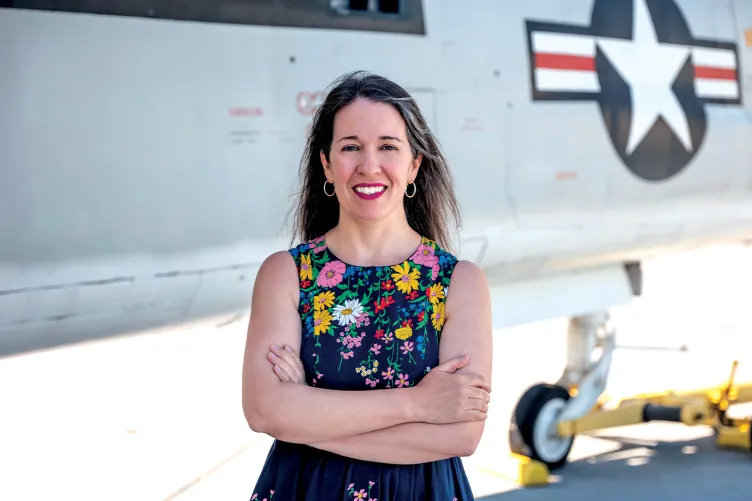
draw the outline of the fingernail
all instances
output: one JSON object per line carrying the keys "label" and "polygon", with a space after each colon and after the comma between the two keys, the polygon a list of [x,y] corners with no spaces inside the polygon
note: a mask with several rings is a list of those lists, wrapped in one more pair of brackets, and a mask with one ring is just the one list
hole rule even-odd
{"label": "fingernail", "polygon": [[279,347],[276,345],[272,345],[272,349],[275,350],[279,350]]}
{"label": "fingernail", "polygon": [[285,349],[288,351],[292,352],[292,349],[287,345],[285,345]]}
{"label": "fingernail", "polygon": [[277,355],[275,353],[271,353],[271,357],[273,358],[277,358]]}

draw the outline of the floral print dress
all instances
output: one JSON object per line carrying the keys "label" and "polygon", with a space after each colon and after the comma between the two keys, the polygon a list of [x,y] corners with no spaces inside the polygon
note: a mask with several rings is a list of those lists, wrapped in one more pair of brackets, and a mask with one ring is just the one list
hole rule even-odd
{"label": "floral print dress", "polygon": [[[329,250],[323,236],[289,250],[297,265],[300,291],[299,312],[303,327],[302,331],[301,356],[308,385],[329,389],[353,391],[415,386],[439,361],[440,333],[445,321],[445,304],[451,276],[458,259],[424,236],[419,248],[407,261],[390,266],[354,266],[341,261]],[[474,499],[461,461],[458,457],[415,465],[394,465],[352,459],[304,445],[275,440],[250,499],[256,501],[338,501],[342,500],[393,501],[429,500],[444,501],[468,501]]]}

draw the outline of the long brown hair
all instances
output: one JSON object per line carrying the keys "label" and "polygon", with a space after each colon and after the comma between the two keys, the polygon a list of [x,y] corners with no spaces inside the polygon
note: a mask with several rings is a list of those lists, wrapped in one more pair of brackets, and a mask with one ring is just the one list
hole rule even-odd
{"label": "long brown hair", "polygon": [[452,234],[459,231],[461,223],[460,209],[454,192],[452,176],[437,140],[429,128],[414,98],[399,85],[381,76],[364,71],[354,71],[341,76],[331,84],[322,103],[315,111],[300,166],[301,185],[296,202],[292,209],[293,229],[293,241],[308,241],[323,235],[339,223],[339,203],[336,196],[329,197],[324,194],[325,175],[320,159],[320,152],[324,152],[328,162],[332,142],[335,115],[342,108],[358,98],[362,98],[392,105],[400,114],[406,125],[406,130],[413,157],[422,152],[423,158],[415,182],[415,197],[403,197],[408,224],[418,233],[434,241],[447,250],[452,249]]}

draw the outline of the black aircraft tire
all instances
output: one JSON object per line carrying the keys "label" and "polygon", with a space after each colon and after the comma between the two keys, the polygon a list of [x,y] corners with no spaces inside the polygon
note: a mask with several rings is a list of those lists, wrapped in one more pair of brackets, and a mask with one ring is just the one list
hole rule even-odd
{"label": "black aircraft tire", "polygon": [[[536,443],[536,427],[540,418],[549,419],[555,407],[560,407],[568,401],[570,396],[567,390],[559,386],[541,383],[529,387],[520,399],[512,415],[509,432],[509,445],[512,452],[528,457],[545,464],[551,472],[561,468],[567,463],[567,458],[573,444],[574,437],[556,439],[553,450],[544,443]],[[541,416],[542,411],[545,415]]]}
{"label": "black aircraft tire", "polygon": [[528,457],[532,457],[532,450],[523,437],[520,427],[520,423],[525,423],[529,421],[528,416],[539,397],[544,393],[549,385],[541,383],[530,387],[523,393],[516,406],[511,416],[509,430],[509,445],[511,452],[519,454]]}

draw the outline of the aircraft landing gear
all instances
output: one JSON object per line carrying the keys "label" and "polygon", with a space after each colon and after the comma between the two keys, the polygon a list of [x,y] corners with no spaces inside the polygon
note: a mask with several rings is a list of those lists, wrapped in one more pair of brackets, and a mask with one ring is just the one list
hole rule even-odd
{"label": "aircraft landing gear", "polygon": [[[574,441],[574,434],[561,434],[559,428],[561,422],[575,420],[587,415],[596,404],[605,387],[615,345],[615,332],[607,325],[609,318],[606,312],[570,318],[568,333],[567,364],[561,377],[556,384],[536,384],[529,388],[522,396],[516,407],[511,420],[509,438],[510,448],[513,453],[544,464],[548,470],[555,470],[564,466]],[[599,349],[601,353],[597,361],[593,361],[593,353]],[[534,483],[546,483],[536,478]]]}
{"label": "aircraft landing gear", "polygon": [[[612,356],[615,346],[615,331],[608,324],[608,316],[606,312],[572,318],[569,323],[567,365],[557,384],[536,384],[529,388],[520,399],[512,415],[509,437],[510,448],[519,465],[518,482],[524,485],[547,484],[549,471],[560,469],[565,465],[576,435],[591,431],[656,421],[680,422],[690,426],[705,425],[715,428],[718,446],[735,447],[752,453],[752,419],[731,419],[726,416],[729,405],[752,402],[752,383],[734,384],[734,376],[738,362],[734,363],[728,383],[722,386],[678,393],[672,392],[642,395],[616,402],[614,407],[606,409],[600,398],[605,389]],[[594,362],[593,353],[600,350],[601,354]]]}
{"label": "aircraft landing gear", "polygon": [[555,470],[564,466],[574,441],[574,436],[559,436],[557,432],[557,418],[571,397],[565,388],[555,385],[538,384],[528,389],[519,401],[512,418],[510,433],[510,448],[514,452],[545,464],[549,470]]}

